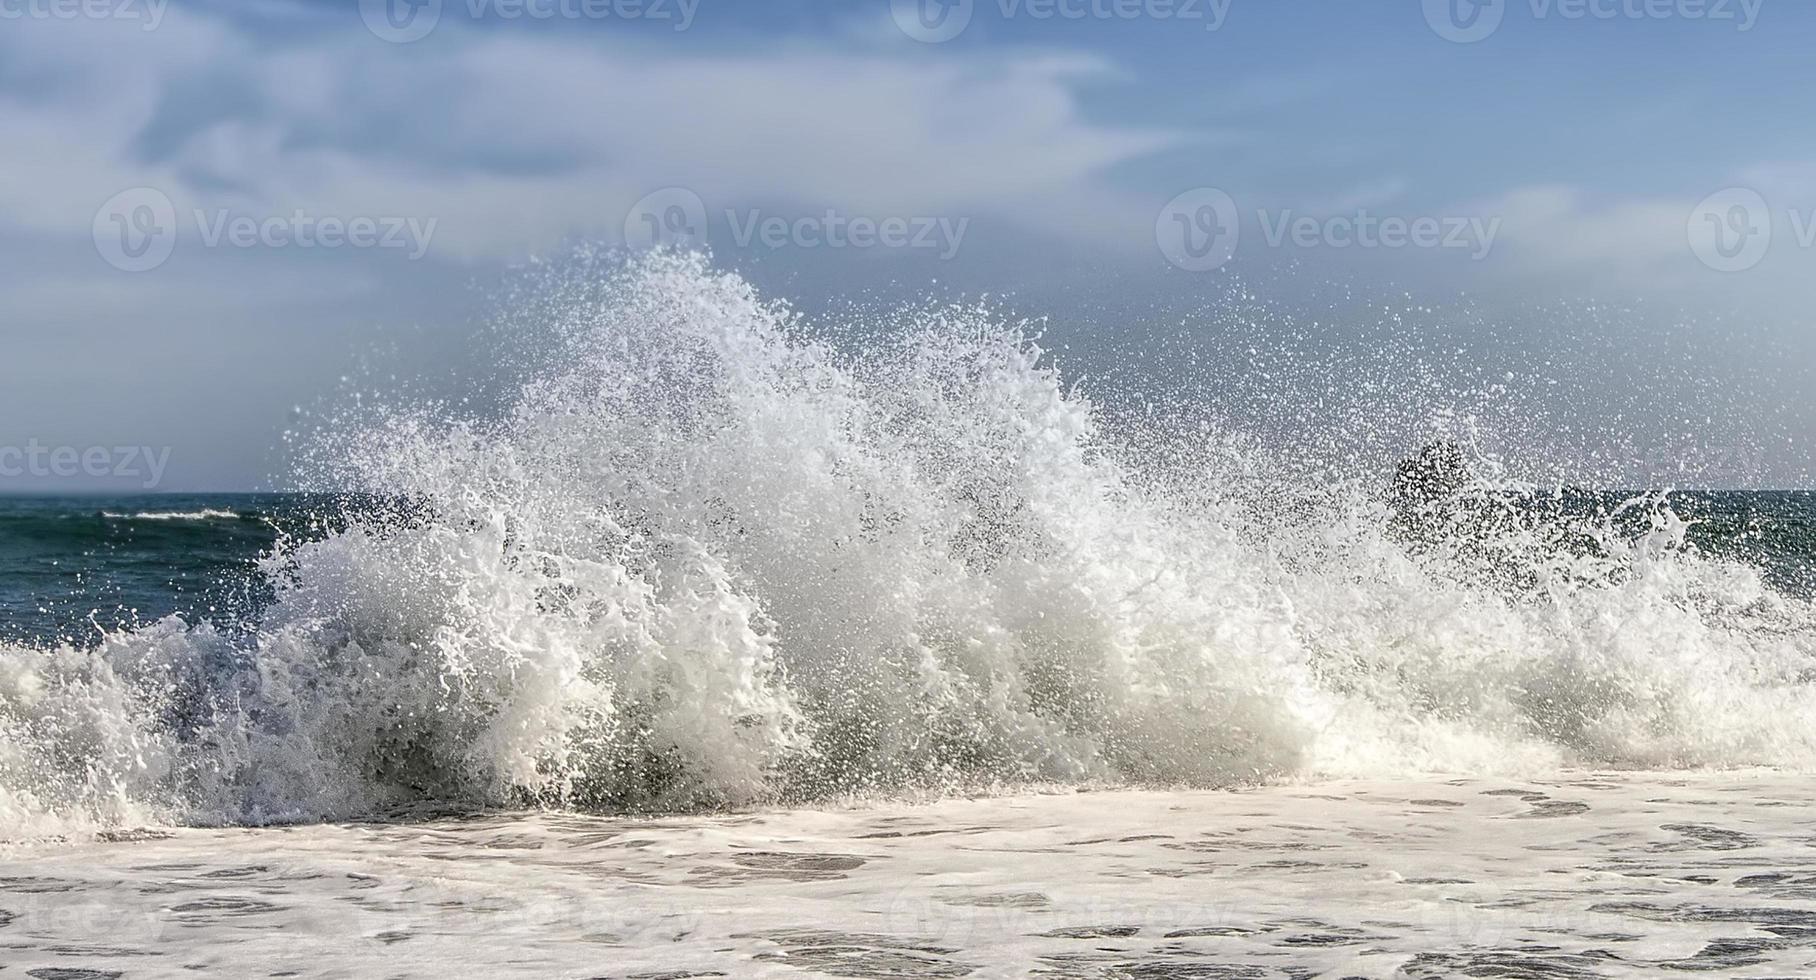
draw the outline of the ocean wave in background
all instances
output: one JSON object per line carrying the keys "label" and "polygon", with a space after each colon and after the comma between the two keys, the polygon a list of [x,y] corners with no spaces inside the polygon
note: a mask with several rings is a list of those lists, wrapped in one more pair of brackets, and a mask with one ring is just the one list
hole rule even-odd
{"label": "ocean wave in background", "polygon": [[234,511],[214,509],[203,509],[195,511],[143,511],[131,514],[103,512],[103,517],[112,520],[169,521],[240,520],[242,515]]}
{"label": "ocean wave in background", "polygon": [[1061,378],[1021,329],[971,307],[927,312],[858,352],[812,336],[792,315],[696,257],[661,255],[554,278],[533,305],[552,350],[500,416],[460,420],[439,406],[406,406],[327,428],[311,454],[322,484],[390,503],[324,536],[285,542],[263,564],[276,594],[245,631],[171,618],[80,645],[31,644],[0,650],[0,836],[136,822],[260,822],[357,816],[417,803],[634,809],[787,803],[870,793],[954,791],[1052,782],[1214,786],[1292,777],[1541,771],[1565,767],[1809,766],[1816,762],[1816,610],[1752,565],[1695,548],[1669,497],[1651,494],[1575,516],[1505,502],[1488,483],[1472,489],[1472,508],[1408,518],[1378,492],[1281,485],[1257,449],[1215,431],[1158,459]]}

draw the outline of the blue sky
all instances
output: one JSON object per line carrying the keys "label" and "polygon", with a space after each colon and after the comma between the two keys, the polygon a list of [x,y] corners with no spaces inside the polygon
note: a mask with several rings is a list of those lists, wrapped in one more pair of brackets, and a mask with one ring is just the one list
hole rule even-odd
{"label": "blue sky", "polygon": [[[964,30],[945,40],[912,37],[909,1],[533,0],[531,17],[513,0],[458,0],[385,12],[377,3],[0,0],[0,407],[0,446],[169,448],[163,489],[239,489],[282,478],[282,431],[349,378],[374,369],[457,373],[477,358],[470,327],[504,269],[578,240],[622,242],[652,198],[660,215],[683,215],[725,264],[812,311],[854,294],[868,301],[990,292],[1083,333],[1180,325],[1237,292],[1271,307],[1334,308],[1331,296],[1396,298],[1422,314],[1405,328],[1409,346],[1446,344],[1457,309],[1508,341],[1481,348],[1513,373],[1604,350],[1607,364],[1574,380],[1650,415],[1640,396],[1684,407],[1659,432],[1711,425],[1715,442],[1753,441],[1757,482],[1807,483],[1815,431],[1816,326],[1808,313],[1816,263],[1816,136],[1805,123],[1816,91],[1808,45],[1816,9],[1786,0],[1455,1],[981,0],[945,11]],[[1189,269],[1164,237],[1238,227],[1227,260]],[[0,472],[0,489],[131,488],[131,480]],[[1427,244],[1361,247],[1359,230],[1386,218],[1433,233]],[[855,221],[896,244],[827,244]],[[168,223],[175,232],[128,256],[119,244]]]}

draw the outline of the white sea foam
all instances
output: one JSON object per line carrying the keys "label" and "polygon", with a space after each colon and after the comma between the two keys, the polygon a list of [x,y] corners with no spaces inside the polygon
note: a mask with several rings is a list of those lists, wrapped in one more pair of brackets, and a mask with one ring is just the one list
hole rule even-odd
{"label": "white sea foam", "polygon": [[233,511],[207,508],[195,511],[146,511],[129,514],[110,512],[103,512],[103,518],[115,520],[162,521],[198,521],[239,519],[240,515]]}
{"label": "white sea foam", "polygon": [[460,420],[431,405],[332,426],[317,447],[324,482],[396,502],[385,513],[269,560],[278,595],[247,642],[172,620],[108,638],[99,648],[0,652],[0,829],[22,835],[83,823],[303,819],[360,813],[408,802],[686,807],[1055,781],[1211,785],[1313,775],[1542,771],[1569,764],[1651,767],[1816,764],[1816,618],[1807,602],[1774,593],[1755,569],[1698,555],[1665,499],[1635,500],[1632,513],[1558,528],[1508,513],[1455,525],[1410,547],[1378,493],[1271,485],[1254,456],[1221,438],[1155,466],[1052,370],[1021,331],[973,308],[914,315],[862,352],[812,339],[803,324],[697,258],[658,255],[596,274],[557,273],[526,309],[544,342],[541,368],[497,418]]}
{"label": "white sea foam", "polygon": [[1541,779],[1344,780],[1234,792],[1054,792],[989,798],[638,819],[542,812],[391,823],[326,824],[278,830],[184,829],[125,832],[119,843],[15,848],[6,854],[9,972],[41,978],[91,976],[188,975],[445,978],[451,962],[483,978],[597,976],[606,957],[613,977],[1159,977],[1646,980],[1672,976],[1809,976],[1808,817],[1816,790],[1801,774],[1748,771],[1715,773],[1593,772]]}

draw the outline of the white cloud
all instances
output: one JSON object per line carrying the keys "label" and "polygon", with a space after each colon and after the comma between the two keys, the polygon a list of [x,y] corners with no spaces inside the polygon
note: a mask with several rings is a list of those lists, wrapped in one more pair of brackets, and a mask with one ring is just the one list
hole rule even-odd
{"label": "white cloud", "polygon": [[[193,208],[235,207],[256,214],[408,215],[437,218],[436,254],[470,259],[516,255],[577,235],[615,234],[630,204],[660,186],[689,186],[715,209],[753,202],[874,216],[993,215],[1045,230],[1066,230],[1082,218],[1098,226],[1122,212],[1099,178],[1106,168],[1176,142],[1176,134],[1106,126],[1083,118],[1072,90],[1077,78],[1108,70],[1094,59],[1035,54],[903,59],[794,46],[755,56],[640,49],[566,39],[444,30],[432,46],[399,47],[346,31],[272,45],[192,13],[150,33],[62,23],[51,44],[23,29],[0,38],[0,57],[28,70],[52,65],[71,80],[48,100],[0,102],[0,124],[13,148],[0,190],[0,212],[8,222],[48,234],[86,236],[95,207],[119,190],[144,183],[167,191],[185,216]],[[232,98],[217,117],[177,97],[197,88]],[[135,160],[142,134],[156,122],[161,150],[150,160]]]}
{"label": "white cloud", "polygon": [[[853,216],[963,217],[985,236],[992,225],[1154,260],[1154,209],[1179,186],[1156,187],[1152,197],[1115,188],[1108,171],[1163,150],[1195,154],[1192,183],[1219,183],[1219,134],[1109,124],[1084,114],[1077,88],[1114,75],[1115,67],[1094,57],[1021,50],[878,45],[853,49],[848,35],[740,54],[683,39],[654,47],[548,33],[484,32],[445,24],[431,44],[385,44],[359,30],[299,30],[275,40],[192,9],[173,13],[155,33],[107,22],[28,24],[0,35],[0,61],[11,75],[39,80],[29,98],[0,89],[0,130],[9,135],[8,165],[0,172],[0,222],[35,236],[79,243],[87,237],[97,205],[128,186],[150,185],[167,191],[191,233],[194,210],[226,207],[250,215],[394,216],[436,220],[432,256],[461,261],[519,257],[575,237],[616,239],[628,208],[651,191],[678,184],[700,194],[717,224],[726,208],[754,205],[811,216],[831,206]],[[1431,212],[1500,218],[1494,254],[1471,273],[1509,281],[1638,292],[1733,287],[1735,281],[1698,266],[1686,245],[1686,222],[1700,195],[1612,198],[1563,185],[1524,188]],[[1415,206],[1416,182],[1406,176],[1358,174],[1349,186],[1285,205],[1306,213]],[[1776,163],[1738,172],[1733,183],[1757,187],[1782,207],[1816,199],[1816,167]],[[1256,77],[1233,86],[1223,104],[1251,108],[1324,90],[1330,75]],[[1754,289],[1808,272],[1811,256],[1783,226],[1772,257],[1745,281]]]}
{"label": "white cloud", "polygon": [[[1502,218],[1503,223],[1493,262],[1484,271],[1504,279],[1630,295],[1682,296],[1691,292],[1751,299],[1754,303],[1807,296],[1807,279],[1816,269],[1816,252],[1796,238],[1796,221],[1808,217],[1809,188],[1816,188],[1816,167],[1776,166],[1742,171],[1731,180],[1682,194],[1600,199],[1578,188],[1554,185],[1525,187],[1465,206],[1466,212]],[[1770,250],[1756,267],[1740,272],[1721,273],[1700,263],[1690,245],[1690,223],[1705,197],[1732,187],[1758,189],[1770,202],[1775,236]]]}

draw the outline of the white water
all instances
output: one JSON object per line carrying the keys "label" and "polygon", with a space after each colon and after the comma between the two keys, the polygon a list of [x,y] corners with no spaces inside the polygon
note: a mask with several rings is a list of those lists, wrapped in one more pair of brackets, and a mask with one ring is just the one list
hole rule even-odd
{"label": "white water", "polygon": [[280,593],[249,644],[172,620],[107,639],[97,650],[0,650],[0,836],[135,822],[246,822],[337,817],[414,803],[680,808],[1055,782],[1206,786],[1303,776],[1543,772],[1562,767],[1808,766],[1816,762],[1815,618],[1808,603],[1774,594],[1755,570],[1694,554],[1664,501],[1639,501],[1641,531],[1623,536],[1602,523],[1573,529],[1600,542],[1592,558],[1561,546],[1558,533],[1517,521],[1408,549],[1376,493],[1271,483],[1265,459],[1220,437],[1156,466],[1050,369],[1020,332],[972,309],[914,316],[864,351],[812,341],[800,323],[694,257],[654,256],[596,277],[554,274],[521,314],[536,327],[539,369],[500,418],[464,421],[435,405],[334,425],[315,446],[322,481],[409,502],[398,511],[272,558]]}
{"label": "white water", "polygon": [[103,517],[112,520],[175,521],[237,520],[240,516],[237,512],[215,509],[203,509],[196,511],[147,511],[130,514],[103,512]]}
{"label": "white water", "polygon": [[1816,910],[1808,816],[1816,797],[1804,776],[1751,771],[1701,774],[1585,773],[1544,780],[1339,781],[1228,792],[1081,792],[649,819],[543,812],[391,823],[118,832],[103,842],[31,847],[7,856],[4,961],[15,974],[45,978],[229,976],[445,978],[451,962],[480,977],[777,978],[1127,978],[1649,980],[1670,976],[1809,977],[1816,962]]}

